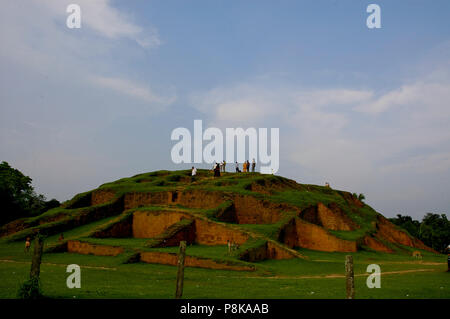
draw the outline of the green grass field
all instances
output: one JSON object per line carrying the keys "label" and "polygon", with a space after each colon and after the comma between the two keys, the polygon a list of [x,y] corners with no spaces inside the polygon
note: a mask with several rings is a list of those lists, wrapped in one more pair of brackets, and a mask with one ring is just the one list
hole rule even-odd
{"label": "green grass field", "polygon": [[[301,254],[308,256],[309,260],[296,259],[284,260],[269,260],[257,263],[257,270],[253,272],[224,271],[187,267],[185,271],[184,298],[296,298],[300,299],[317,298],[345,298],[345,289],[344,266],[345,253],[327,253],[300,249]],[[144,263],[124,264],[124,254],[114,257],[106,257],[65,253],[48,253],[43,255],[41,270],[41,280],[43,292],[49,298],[173,298],[175,289],[176,267]],[[447,273],[446,255],[425,254],[422,260],[416,260],[408,255],[359,252],[353,254],[355,267],[355,285],[357,298],[450,298],[450,273]],[[0,243],[0,298],[16,298],[18,288],[29,276],[31,253],[23,252],[23,243]],[[227,252],[224,246],[211,247],[194,245],[187,248],[187,254],[197,256],[207,255],[224,258]],[[368,289],[366,285],[366,269],[368,264],[378,264],[382,268],[381,288]],[[67,276],[66,267],[70,264],[78,264],[81,268],[81,289],[69,289],[66,285]],[[176,247],[157,249],[161,251],[176,252]]]}

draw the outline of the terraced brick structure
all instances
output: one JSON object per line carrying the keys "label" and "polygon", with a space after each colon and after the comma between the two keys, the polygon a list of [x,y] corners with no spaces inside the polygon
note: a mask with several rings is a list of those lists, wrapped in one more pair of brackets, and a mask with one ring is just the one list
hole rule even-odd
{"label": "terraced brick structure", "polygon": [[253,271],[259,261],[267,259],[305,258],[301,251],[307,249],[331,252],[354,252],[360,250],[371,250],[392,253],[414,249],[433,251],[420,241],[394,225],[381,215],[349,193],[323,186],[301,184],[283,177],[253,173],[222,173],[222,177],[214,178],[212,172],[199,169],[193,181],[189,171],[159,171],[141,174],[102,185],[96,189],[76,196],[62,205],[37,217],[17,220],[0,228],[0,236],[9,241],[17,241],[34,235],[38,232],[45,235],[65,234],[65,240],[46,248],[46,253],[66,251],[70,253],[109,256],[123,256],[124,262],[142,262],[175,265],[177,247],[182,240],[188,242],[186,266],[243,271]]}

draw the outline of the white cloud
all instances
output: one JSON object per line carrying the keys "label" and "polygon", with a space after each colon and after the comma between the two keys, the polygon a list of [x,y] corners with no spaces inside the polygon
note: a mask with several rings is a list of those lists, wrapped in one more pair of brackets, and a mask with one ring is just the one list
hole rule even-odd
{"label": "white cloud", "polygon": [[[150,28],[145,30],[134,22],[132,18],[112,6],[110,0],[77,0],[76,3],[81,7],[81,14],[82,28],[89,28],[101,36],[112,39],[127,38],[134,40],[141,46],[146,48],[159,46],[161,42],[156,28]],[[65,8],[74,1],[35,0],[35,2],[46,7],[52,11],[54,18],[64,22],[68,15]]]}
{"label": "white cloud", "polygon": [[[439,77],[428,76],[382,93],[373,90],[348,88],[322,89],[308,89],[289,86],[280,87],[279,83],[263,85],[251,82],[216,88],[202,94],[196,94],[192,99],[192,105],[204,114],[210,125],[218,125],[225,127],[234,127],[238,125],[280,128],[280,171],[283,172],[283,162],[302,171],[296,178],[306,178],[313,183],[331,182],[335,187],[356,191],[372,190],[371,197],[382,202],[382,198],[395,198],[383,192],[388,184],[401,187],[401,180],[409,179],[406,183],[420,183],[422,174],[429,174],[430,178],[442,179],[442,174],[448,177],[450,170],[450,108],[447,103],[450,99],[450,76],[443,77],[441,73]],[[418,189],[406,188],[404,196],[416,197]],[[418,187],[425,193],[425,184]],[[408,189],[412,192],[408,195]]]}
{"label": "white cloud", "polygon": [[193,107],[209,116],[216,123],[227,122],[231,124],[236,123],[258,124],[258,122],[265,121],[269,118],[283,119],[283,121],[290,122],[302,121],[306,126],[318,119],[326,127],[341,125],[346,120],[337,113],[323,111],[323,108],[341,106],[347,104],[351,105],[365,101],[372,97],[373,93],[369,91],[344,89],[322,90],[318,89],[310,90],[292,88],[272,88],[257,84],[243,83],[228,87],[221,87],[215,88],[205,93],[199,93],[191,95],[191,103]]}
{"label": "white cloud", "polygon": [[[115,53],[126,52],[128,46],[122,46],[115,40],[123,37],[133,39],[143,47],[153,47],[159,45],[160,41],[156,29],[146,30],[134,23],[132,19],[126,16],[113,7],[108,0],[99,0],[93,1],[83,0],[75,2],[81,6],[82,14],[82,27],[90,31],[86,33],[70,30],[65,25],[65,20],[68,15],[66,8],[71,1],[63,1],[37,0],[24,4],[13,2],[7,2],[0,14],[0,37],[4,48],[0,53],[3,62],[10,61],[22,66],[29,72],[35,72],[70,87],[75,83],[90,83],[102,88],[108,88],[119,93],[150,104],[155,108],[172,104],[175,100],[175,96],[164,96],[155,92],[148,84],[131,79],[113,63],[104,58],[111,56],[110,45],[114,45]],[[104,70],[117,74],[116,78],[103,76]],[[98,36],[102,37],[105,41],[99,41]],[[94,32],[97,36],[91,36]]]}
{"label": "white cloud", "polygon": [[[148,55],[140,47],[155,47],[161,43],[155,29],[139,26],[136,19],[124,15],[112,6],[112,2],[102,0],[64,1],[32,0],[28,1],[4,1],[0,13],[0,39],[2,46],[0,53],[0,83],[2,99],[0,110],[0,147],[3,159],[32,176],[38,192],[44,192],[60,199],[86,189],[87,184],[95,186],[114,176],[127,174],[124,163],[129,163],[140,156],[132,156],[125,160],[118,158],[133,146],[136,138],[133,134],[136,117],[150,123],[158,116],[156,112],[174,101],[175,97],[164,92],[172,90],[158,83],[156,88],[148,70],[143,71],[139,62],[148,67],[147,62],[135,60]],[[79,3],[82,10],[82,28],[78,30],[66,28],[66,8],[69,3]],[[153,128],[149,125],[142,130],[148,132]]]}
{"label": "white cloud", "polygon": [[115,91],[129,96],[150,103],[164,106],[172,104],[175,100],[174,96],[170,97],[166,97],[160,96],[154,93],[150,88],[138,83],[125,79],[118,78],[112,77],[107,77],[95,76],[90,79],[92,83],[98,86],[110,89]]}
{"label": "white cloud", "polygon": [[[419,81],[411,84],[405,85],[381,95],[365,104],[359,105],[353,109],[356,111],[372,114],[377,114],[389,111],[394,108],[407,107],[406,111],[409,111],[416,106],[426,109],[438,110],[446,115],[450,114],[448,107],[443,107],[442,101],[450,99],[450,84],[447,80],[444,82],[436,82],[430,78],[427,82]],[[439,114],[433,114],[434,117]]]}

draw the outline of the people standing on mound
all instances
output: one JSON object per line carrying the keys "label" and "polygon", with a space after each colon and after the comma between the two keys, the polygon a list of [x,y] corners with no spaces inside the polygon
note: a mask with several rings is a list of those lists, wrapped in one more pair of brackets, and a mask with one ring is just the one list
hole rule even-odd
{"label": "people standing on mound", "polygon": [[225,172],[226,170],[226,162],[227,161],[223,160],[222,165],[222,172]]}
{"label": "people standing on mound", "polygon": [[191,181],[192,183],[195,179],[196,173],[197,173],[197,169],[193,166],[192,165],[191,177]]}
{"label": "people standing on mound", "polygon": [[243,167],[243,172],[250,172],[250,163],[247,159],[245,162],[244,160]]}
{"label": "people standing on mound", "polygon": [[235,164],[235,168],[237,174],[238,173],[240,172],[239,165],[239,164],[236,160]]}
{"label": "people standing on mound", "polygon": [[255,172],[256,163],[254,158],[253,157],[252,164],[252,172]]}
{"label": "people standing on mound", "polygon": [[214,169],[214,177],[220,177],[220,166],[217,162]]}

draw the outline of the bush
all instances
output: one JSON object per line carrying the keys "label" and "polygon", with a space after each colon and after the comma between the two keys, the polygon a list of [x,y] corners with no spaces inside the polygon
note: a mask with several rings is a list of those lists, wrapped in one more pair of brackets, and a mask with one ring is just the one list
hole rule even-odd
{"label": "bush", "polygon": [[19,289],[18,294],[18,298],[23,299],[39,299],[43,297],[41,290],[39,279],[35,277],[33,277],[22,284],[22,285]]}

